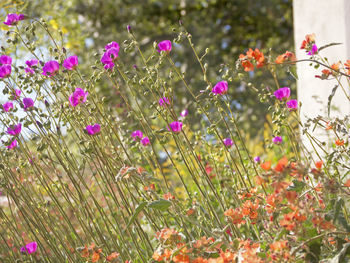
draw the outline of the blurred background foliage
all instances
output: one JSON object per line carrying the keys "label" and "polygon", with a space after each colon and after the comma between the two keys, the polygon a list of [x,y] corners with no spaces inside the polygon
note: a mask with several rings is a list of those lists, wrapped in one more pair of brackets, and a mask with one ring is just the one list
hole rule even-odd
{"label": "blurred background foliage", "polygon": [[[0,5],[2,22],[7,12],[21,12],[31,17],[44,18],[56,36],[64,35],[64,46],[70,54],[75,53],[79,55],[82,70],[88,75],[94,60],[99,60],[105,43],[116,41],[126,48],[131,41],[123,42],[129,38],[126,26],[130,25],[146,56],[152,55],[154,41],[176,38],[180,30],[179,21],[180,19],[187,31],[191,33],[193,42],[199,55],[203,55],[208,47],[209,51],[203,62],[208,64],[208,78],[214,84],[223,77],[229,80],[229,93],[232,100],[232,108],[238,118],[241,127],[246,132],[245,136],[252,149],[267,136],[271,138],[272,130],[266,133],[266,128],[272,129],[270,118],[266,115],[268,104],[260,103],[257,92],[250,86],[260,89],[262,83],[273,90],[276,86],[270,73],[263,69],[246,75],[245,82],[236,76],[235,63],[240,53],[246,52],[248,48],[260,48],[267,58],[270,54],[273,58],[287,50],[293,51],[293,37],[292,0],[136,0],[57,0],[53,1],[43,0],[2,0]],[[185,76],[195,94],[206,88],[202,72],[187,41],[179,41],[173,48],[171,56]],[[174,106],[178,114],[183,108],[188,108],[191,115],[191,98],[181,83],[175,79],[171,83],[174,87],[176,102]],[[108,81],[101,80],[98,89],[107,97],[112,108],[123,108],[118,94]],[[134,48],[126,54],[122,47],[120,54],[123,64],[142,66],[141,60]],[[291,76],[285,73],[279,72],[280,86],[290,86],[295,93],[295,82]],[[192,112],[190,122],[197,123],[201,116]]]}

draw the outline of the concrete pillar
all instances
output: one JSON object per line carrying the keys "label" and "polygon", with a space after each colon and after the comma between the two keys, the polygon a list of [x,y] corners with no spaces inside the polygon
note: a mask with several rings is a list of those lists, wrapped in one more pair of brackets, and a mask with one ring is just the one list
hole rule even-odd
{"label": "concrete pillar", "polygon": [[[340,61],[344,62],[350,58],[350,0],[293,0],[294,26],[294,34],[296,53],[297,59],[302,59],[309,58],[305,51],[299,48],[306,34],[316,33],[316,43],[318,47],[334,42],[342,43],[342,45],[333,46],[321,51],[321,55],[328,58],[330,64]],[[336,80],[322,80],[314,77],[321,74],[322,66],[317,70],[309,66],[308,62],[297,63],[297,69],[298,79],[297,84],[298,100],[302,102],[301,115],[302,122],[306,121],[306,117],[313,118],[319,115],[327,116],[327,108],[328,98],[333,88],[336,84]],[[340,87],[339,87],[332,101],[331,105],[336,106],[339,110],[332,110],[329,117],[343,117],[350,114],[350,104]],[[322,129],[316,129],[313,135],[317,136],[320,140],[327,142],[334,139],[328,137],[326,132]],[[349,83],[343,78],[342,83],[348,94],[350,94]],[[303,135],[303,142],[308,149],[313,152],[312,146]]]}

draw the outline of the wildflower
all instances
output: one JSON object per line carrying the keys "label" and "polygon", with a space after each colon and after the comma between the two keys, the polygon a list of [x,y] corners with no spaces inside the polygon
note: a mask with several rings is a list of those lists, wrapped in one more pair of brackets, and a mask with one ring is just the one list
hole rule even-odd
{"label": "wildflower", "polygon": [[285,100],[290,97],[290,88],[286,87],[281,87],[283,88],[280,88],[274,92],[275,97],[279,100],[281,100],[279,101]]}
{"label": "wildflower", "polygon": [[1,55],[0,58],[0,65],[11,65],[12,63],[12,58],[9,56],[5,55]]}
{"label": "wildflower", "polygon": [[118,43],[113,41],[105,46],[105,51],[101,58],[101,62],[104,64],[104,68],[107,69],[112,69],[115,65],[114,63],[115,61],[118,57],[120,48]]}
{"label": "wildflower", "polygon": [[307,51],[311,49],[309,48],[312,48],[312,46],[315,42],[315,34],[309,34],[305,36],[305,41],[304,39],[300,48],[301,49],[306,49]]}
{"label": "wildflower", "polygon": [[280,64],[286,62],[284,61],[289,61],[293,62],[296,61],[296,57],[295,57],[294,53],[288,51],[287,50],[284,54],[280,55],[276,58],[275,63]]}
{"label": "wildflower", "polygon": [[74,70],[78,65],[78,59],[77,55],[72,55],[74,56],[71,56],[64,60],[63,65],[63,67],[67,69],[68,70]]}
{"label": "wildflower", "polygon": [[57,74],[59,70],[59,63],[56,61],[53,60],[51,61],[46,62],[43,68],[43,72],[42,74],[46,76],[50,76],[49,77],[53,76]]}
{"label": "wildflower", "polygon": [[344,184],[345,187],[350,187],[350,179],[348,179]]}
{"label": "wildflower", "polygon": [[338,139],[335,141],[335,144],[338,146],[343,146],[345,144],[344,140]]}
{"label": "wildflower", "polygon": [[289,107],[289,111],[296,111],[298,106],[298,101],[293,99],[294,100],[290,100],[286,103],[287,107],[288,109]]}
{"label": "wildflower", "polygon": [[311,55],[315,55],[318,51],[318,49],[316,45],[316,44],[313,44],[311,48],[311,50],[306,54],[313,56]]}
{"label": "wildflower", "polygon": [[31,59],[33,60],[28,60],[24,63],[27,65],[27,68],[25,68],[25,72],[29,74],[34,74],[35,72],[32,67],[38,65],[39,61],[36,59]]}
{"label": "wildflower", "polygon": [[146,146],[150,144],[150,141],[148,137],[145,137],[140,140],[142,141],[140,141],[143,146]]}
{"label": "wildflower", "polygon": [[17,89],[15,89],[14,99],[19,99],[21,92],[21,90]]}
{"label": "wildflower", "polygon": [[79,104],[86,102],[88,94],[87,90],[86,93],[83,89],[79,88],[76,88],[75,90],[69,97],[70,104],[74,107],[75,107]]}
{"label": "wildflower", "polygon": [[34,104],[34,101],[30,98],[24,98],[23,100],[24,110],[29,110],[27,109],[33,108]]}
{"label": "wildflower", "polygon": [[163,198],[166,200],[175,200],[175,196],[174,196],[169,192],[165,194],[164,193]]}
{"label": "wildflower", "polygon": [[242,214],[246,216],[249,216],[250,219],[256,219],[258,215],[257,210],[259,206],[259,201],[256,199],[254,203],[250,200],[247,200],[243,205],[242,210]]}
{"label": "wildflower", "polygon": [[246,72],[251,71],[255,70],[254,69],[254,66],[250,61],[246,59],[242,59],[245,56],[242,53],[243,57],[239,57],[243,60],[241,62],[241,64]]}
{"label": "wildflower", "polygon": [[172,44],[170,40],[163,40],[165,41],[160,41],[162,42],[158,43],[158,50],[157,50],[158,52],[165,51],[167,53],[169,53],[170,52],[172,48]]}
{"label": "wildflower", "polygon": [[7,78],[11,73],[11,65],[5,64],[6,65],[1,65],[0,68],[0,79],[5,78]]}
{"label": "wildflower", "polygon": [[17,135],[21,132],[21,128],[22,124],[20,123],[16,124],[18,125],[11,125],[9,128],[8,126],[7,133],[10,135],[16,136]]}
{"label": "wildflower", "polygon": [[106,260],[109,262],[119,257],[120,254],[116,252],[113,252],[113,253],[106,257]]}
{"label": "wildflower", "polygon": [[221,81],[219,82],[213,87],[212,92],[213,93],[217,95],[222,95],[227,93],[228,87],[228,83],[225,81]]}
{"label": "wildflower", "polygon": [[322,167],[323,163],[322,159],[321,161],[316,161],[315,164],[316,167],[319,171]]}
{"label": "wildflower", "polygon": [[350,60],[347,60],[345,64],[344,62],[345,69],[347,69],[347,73],[349,76],[350,72]]}
{"label": "wildflower", "polygon": [[324,69],[321,71],[322,73],[321,77],[320,75],[315,75],[316,78],[325,79],[327,79],[332,73],[331,71],[327,69]]}
{"label": "wildflower", "polygon": [[280,172],[282,172],[288,163],[288,159],[285,157],[284,157],[280,159],[277,164],[275,168],[275,171]]}
{"label": "wildflower", "polygon": [[7,146],[5,146],[9,149],[12,149],[16,147],[17,147],[17,140],[15,139]]}
{"label": "wildflower", "polygon": [[165,108],[166,104],[170,105],[170,100],[166,97],[161,98],[159,100],[159,104],[160,106],[164,106]]}
{"label": "wildflower", "polygon": [[240,209],[241,208],[231,209],[233,208],[226,210],[224,213],[225,216],[230,218],[231,219],[233,224],[243,224],[246,222],[243,219],[243,215]]}
{"label": "wildflower", "polygon": [[341,65],[340,61],[336,63],[333,63],[331,66],[332,70],[333,70],[331,74],[334,76],[336,76],[339,71],[340,67],[340,63]]}
{"label": "wildflower", "polygon": [[228,147],[230,147],[234,144],[233,143],[232,139],[228,138],[225,138],[223,141],[224,145]]}
{"label": "wildflower", "polygon": [[[183,124],[182,123],[182,122],[175,121],[169,124],[171,131],[173,131],[175,133],[180,133],[182,129]],[[169,131],[169,126],[168,129]]]}
{"label": "wildflower", "polygon": [[266,171],[270,170],[271,166],[271,161],[266,161],[268,162],[265,162],[260,165],[262,169]]}
{"label": "wildflower", "polygon": [[21,14],[11,13],[7,15],[5,22],[2,22],[6,25],[11,26],[15,25],[20,21],[25,19],[25,18],[24,14]]}
{"label": "wildflower", "polygon": [[37,248],[37,243],[35,242],[31,242],[25,245],[26,246],[21,247],[20,252],[22,253],[26,253],[31,254],[35,252],[36,252]]}
{"label": "wildflower", "polygon": [[281,144],[282,142],[282,138],[283,137],[277,136],[273,138],[272,141],[274,144]]}
{"label": "wildflower", "polygon": [[256,156],[255,158],[254,156],[254,160],[256,163],[260,163],[261,161],[261,160],[260,156]]}
{"label": "wildflower", "polygon": [[99,133],[101,128],[99,124],[95,123],[97,124],[92,125],[88,125],[86,126],[86,130],[89,135],[94,135]]}
{"label": "wildflower", "polygon": [[180,114],[181,117],[186,117],[188,114],[188,110],[186,109],[184,109]]}
{"label": "wildflower", "polygon": [[138,130],[137,130],[133,132],[132,132],[131,136],[132,136],[134,140],[142,139],[143,135],[142,131]]}
{"label": "wildflower", "polygon": [[2,106],[4,111],[7,112],[9,112],[12,108],[13,110],[13,103],[11,101],[4,103]]}

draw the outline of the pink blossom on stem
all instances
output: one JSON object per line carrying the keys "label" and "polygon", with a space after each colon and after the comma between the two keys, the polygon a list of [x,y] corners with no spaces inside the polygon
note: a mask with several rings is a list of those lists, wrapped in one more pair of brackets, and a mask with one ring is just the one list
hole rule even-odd
{"label": "pink blossom on stem", "polygon": [[25,245],[26,246],[21,247],[20,252],[22,253],[26,253],[31,254],[35,252],[36,252],[37,248],[37,242],[32,242]]}
{"label": "pink blossom on stem", "polygon": [[138,140],[142,139],[143,135],[142,131],[140,130],[136,130],[132,132],[131,136],[134,140]]}
{"label": "pink blossom on stem", "polygon": [[170,128],[169,130],[169,127],[168,126],[168,130],[174,131],[172,132],[176,133],[180,133],[182,129],[183,123],[181,122],[175,121],[169,124]]}
{"label": "pink blossom on stem", "polygon": [[20,21],[25,19],[25,16],[22,14],[11,13],[7,15],[6,19],[3,23],[6,25],[11,26],[15,25]]}
{"label": "pink blossom on stem", "polygon": [[10,125],[12,126],[8,127],[7,132],[9,135],[17,136],[16,135],[20,134],[21,130],[21,125],[22,127],[21,123],[16,124],[18,125]]}
{"label": "pink blossom on stem", "polygon": [[284,88],[280,88],[274,92],[275,97],[279,100],[281,101],[283,100],[287,100],[290,96],[290,88],[286,87],[282,87]]}
{"label": "pink blossom on stem", "polygon": [[101,129],[100,125],[96,123],[97,124],[92,125],[88,125],[86,126],[86,130],[89,135],[94,135],[100,133],[100,129]]}
{"label": "pink blossom on stem", "polygon": [[86,93],[83,89],[79,88],[76,88],[74,92],[69,96],[69,99],[71,106],[75,107],[79,104],[86,102],[88,94],[87,90]]}
{"label": "pink blossom on stem", "polygon": [[180,114],[181,117],[186,117],[188,114],[188,110],[186,109],[184,109]]}
{"label": "pink blossom on stem", "polygon": [[71,56],[64,60],[63,65],[63,67],[67,69],[68,70],[74,70],[78,65],[78,59],[77,55],[72,55],[74,56]]}
{"label": "pink blossom on stem", "polygon": [[228,147],[231,147],[233,144],[233,140],[229,138],[225,138],[223,141],[224,145]]}
{"label": "pink blossom on stem", "polygon": [[142,141],[140,141],[143,146],[146,146],[150,144],[150,141],[148,137],[146,135],[145,137],[140,140]]}
{"label": "pink blossom on stem", "polygon": [[15,138],[10,144],[6,146],[6,148],[11,149],[13,149],[17,147],[17,141]]}
{"label": "pink blossom on stem", "polygon": [[172,48],[172,44],[170,40],[163,40],[165,41],[160,41],[162,42],[158,43],[158,50],[157,50],[158,52],[165,51],[167,53],[169,53],[170,52]]}
{"label": "pink blossom on stem", "polygon": [[159,100],[159,104],[160,106],[164,106],[165,108],[166,104],[170,105],[170,100],[166,97],[161,98]]}
{"label": "pink blossom on stem", "polygon": [[34,107],[34,101],[30,98],[24,98],[23,100],[24,110],[26,110],[30,109]]}
{"label": "pink blossom on stem", "polygon": [[118,43],[113,41],[105,46],[105,50],[106,50],[102,56],[101,59],[102,64],[104,64],[104,68],[107,69],[112,69],[115,65],[114,63],[115,61],[118,57],[120,48]]}
{"label": "pink blossom on stem", "polygon": [[14,107],[12,102],[10,101],[5,103],[2,105],[2,106],[5,112],[9,112]]}
{"label": "pink blossom on stem", "polygon": [[36,66],[37,66],[39,62],[37,59],[31,59],[33,60],[28,60],[24,63],[28,66],[25,68],[25,72],[29,74],[34,74],[35,72],[33,68],[31,67]]}
{"label": "pink blossom on stem", "polygon": [[5,64],[6,65],[1,65],[0,68],[0,79],[6,78],[10,76],[11,72],[12,68],[11,70],[11,65]]}
{"label": "pink blossom on stem", "polygon": [[217,95],[222,95],[226,93],[227,93],[228,87],[228,83],[225,81],[221,81],[219,82],[213,87],[212,92],[213,93]]}
{"label": "pink blossom on stem", "polygon": [[42,74],[46,76],[50,76],[49,77],[53,76],[57,74],[59,70],[59,64],[58,62],[53,60],[54,61],[50,61],[46,62],[43,68],[43,72]]}
{"label": "pink blossom on stem", "polygon": [[298,101],[293,99],[294,100],[290,100],[287,102],[286,103],[287,108],[291,111],[293,111],[297,110],[298,106]]}
{"label": "pink blossom on stem", "polygon": [[277,136],[273,138],[272,141],[274,144],[281,144],[282,142],[282,138],[283,137]]}
{"label": "pink blossom on stem", "polygon": [[0,65],[11,65],[12,63],[12,58],[9,56],[5,55],[1,55],[0,58]]}

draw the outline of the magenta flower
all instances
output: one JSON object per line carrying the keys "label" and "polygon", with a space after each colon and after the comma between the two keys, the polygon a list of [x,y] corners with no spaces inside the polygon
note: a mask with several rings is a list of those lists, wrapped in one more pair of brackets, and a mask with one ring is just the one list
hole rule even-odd
{"label": "magenta flower", "polygon": [[143,146],[146,146],[150,144],[150,142],[149,138],[145,136],[145,137],[140,140],[142,141],[140,141]]}
{"label": "magenta flower", "polygon": [[36,252],[37,248],[37,244],[36,242],[32,242],[25,245],[26,246],[21,247],[20,252],[22,253],[26,253],[31,254],[35,252]]}
{"label": "magenta flower", "polygon": [[274,144],[281,144],[282,142],[282,138],[283,137],[277,136],[273,138],[272,141]]}
{"label": "magenta flower", "polygon": [[30,98],[24,98],[23,100],[24,110],[29,110],[27,109],[33,108],[34,104],[34,101]]}
{"label": "magenta flower", "polygon": [[99,124],[95,123],[97,124],[91,125],[87,125],[86,127],[86,131],[87,131],[89,135],[94,135],[99,133],[101,128]]}
{"label": "magenta flower", "polygon": [[25,68],[25,72],[29,74],[34,74],[35,72],[33,68],[31,67],[38,65],[39,61],[36,59],[31,59],[33,60],[28,60],[24,63],[27,65],[27,68]]}
{"label": "magenta flower", "polygon": [[105,46],[106,51],[104,53],[101,58],[101,62],[104,64],[104,68],[107,69],[112,69],[115,65],[114,63],[115,61],[118,57],[120,48],[118,43],[113,41]]}
{"label": "magenta flower", "polygon": [[228,89],[228,83],[225,81],[221,81],[219,82],[213,87],[212,92],[217,95],[222,95],[226,93]]}
{"label": "magenta flower", "polygon": [[54,61],[50,61],[46,62],[43,68],[43,72],[42,74],[46,76],[50,76],[49,77],[53,76],[57,74],[59,70],[59,64],[58,62],[53,60]]}
{"label": "magenta flower", "polygon": [[286,105],[289,109],[289,111],[293,111],[297,110],[298,105],[298,101],[293,99],[294,100],[288,100],[290,101],[286,102]]}
{"label": "magenta flower", "polygon": [[6,64],[1,66],[0,67],[0,78],[7,78],[11,73],[11,65]]}
{"label": "magenta flower", "polygon": [[11,65],[12,63],[12,58],[9,56],[5,55],[1,55],[0,58],[0,64],[3,65]]}
{"label": "magenta flower", "polygon": [[18,125],[10,125],[12,126],[8,127],[7,132],[9,135],[17,136],[16,135],[20,134],[21,130],[21,123],[16,124]]}
{"label": "magenta flower", "polygon": [[184,109],[180,114],[181,117],[186,117],[188,114],[188,110],[186,109]]}
{"label": "magenta flower", "polygon": [[69,97],[70,104],[74,107],[75,107],[79,104],[86,102],[88,94],[88,92],[86,92],[82,89],[80,88],[76,88],[75,90]]}
{"label": "magenta flower", "polygon": [[132,132],[131,136],[134,140],[138,140],[142,139],[143,135],[143,134],[141,130],[134,130],[136,131]]}
{"label": "magenta flower", "polygon": [[12,149],[16,148],[18,144],[17,145],[17,141],[15,138],[11,143],[10,145],[6,146],[6,148],[11,149]]}
{"label": "magenta flower", "polygon": [[282,87],[284,88],[281,88],[275,91],[274,94],[277,99],[281,101],[284,100],[285,100],[290,97],[290,88],[286,87]]}
{"label": "magenta flower", "polygon": [[233,140],[229,138],[225,138],[223,141],[224,145],[228,147],[231,147],[233,144]]}
{"label": "magenta flower", "polygon": [[64,60],[63,65],[63,67],[67,69],[68,70],[74,70],[78,65],[78,59],[77,55],[72,55],[74,56],[71,56]]}
{"label": "magenta flower", "polygon": [[313,55],[317,53],[318,52],[318,48],[317,48],[316,44],[313,44],[311,50],[306,54],[309,55]]}
{"label": "magenta flower", "polygon": [[162,97],[164,98],[160,98],[159,101],[159,105],[162,106],[166,107],[166,104],[170,105],[170,100],[166,97]]}
{"label": "magenta flower", "polygon": [[17,100],[15,99],[19,99],[21,92],[21,90],[17,89],[15,89],[14,99]]}
{"label": "magenta flower", "polygon": [[261,161],[261,160],[260,156],[256,156],[255,158],[254,156],[254,160],[256,163],[260,163]]}
{"label": "magenta flower", "polygon": [[2,106],[5,112],[9,112],[12,108],[13,110],[13,104],[10,100],[9,102],[4,103]]}
{"label": "magenta flower", "polygon": [[7,15],[5,22],[3,22],[4,24],[10,26],[15,25],[19,22],[18,21],[26,19],[24,18],[26,17],[22,14],[11,13]]}
{"label": "magenta flower", "polygon": [[165,51],[167,53],[169,53],[170,52],[172,48],[172,44],[170,40],[163,40],[165,41],[160,41],[162,42],[158,43],[158,50],[157,50],[158,52]]}
{"label": "magenta flower", "polygon": [[182,123],[182,122],[175,121],[169,124],[170,128],[169,130],[169,127],[168,126],[168,130],[174,131],[172,132],[176,133],[180,133],[182,129],[183,124]]}

